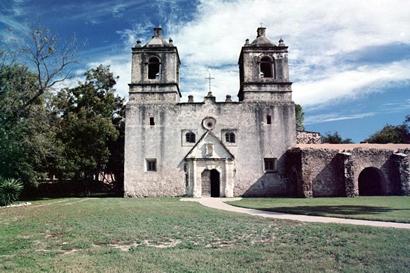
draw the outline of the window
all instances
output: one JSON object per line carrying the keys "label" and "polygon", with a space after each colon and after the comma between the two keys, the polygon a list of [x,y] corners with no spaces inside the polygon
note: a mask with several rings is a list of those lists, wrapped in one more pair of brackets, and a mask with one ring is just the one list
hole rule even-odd
{"label": "window", "polygon": [[155,125],[154,117],[150,117],[150,123],[151,127],[153,125]]}
{"label": "window", "polygon": [[159,59],[155,57],[150,57],[148,63],[148,79],[155,79],[159,78],[160,67],[160,63]]}
{"label": "window", "polygon": [[266,119],[267,117],[267,124],[271,124],[271,115],[267,115]]}
{"label": "window", "polygon": [[146,170],[149,171],[155,171],[153,172],[157,171],[156,160],[157,159],[146,159]]}
{"label": "window", "polygon": [[266,172],[276,172],[277,170],[277,159],[275,158],[264,158],[265,173]]}
{"label": "window", "polygon": [[235,133],[231,132],[228,132],[225,134],[225,138],[226,142],[231,143],[235,143]]}
{"label": "window", "polygon": [[268,57],[264,57],[261,59],[260,66],[260,74],[262,78],[272,78],[273,76],[272,66],[272,62],[270,58]]}
{"label": "window", "polygon": [[186,142],[189,143],[195,143],[196,139],[195,134],[192,132],[187,132],[185,135]]}

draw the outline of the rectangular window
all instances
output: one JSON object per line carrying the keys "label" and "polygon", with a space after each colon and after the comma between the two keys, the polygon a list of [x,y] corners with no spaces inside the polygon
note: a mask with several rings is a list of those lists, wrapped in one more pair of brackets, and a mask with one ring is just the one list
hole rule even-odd
{"label": "rectangular window", "polygon": [[157,171],[156,160],[157,159],[146,159],[146,171],[153,171],[153,172]]}
{"label": "rectangular window", "polygon": [[271,124],[271,115],[267,115],[267,124]]}
{"label": "rectangular window", "polygon": [[265,173],[266,172],[276,172],[277,170],[277,159],[275,158],[264,158]]}
{"label": "rectangular window", "polygon": [[150,117],[150,125],[155,125],[154,117]]}

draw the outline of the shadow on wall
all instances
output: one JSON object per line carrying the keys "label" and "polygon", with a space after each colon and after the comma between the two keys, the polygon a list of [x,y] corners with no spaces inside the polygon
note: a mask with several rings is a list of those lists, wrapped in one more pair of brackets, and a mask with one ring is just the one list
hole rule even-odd
{"label": "shadow on wall", "polygon": [[278,159],[277,164],[277,171],[273,172],[266,172],[251,185],[242,195],[245,197],[259,197],[280,196],[289,196],[290,194],[289,183],[282,173],[284,172],[285,159],[284,155]]}
{"label": "shadow on wall", "polygon": [[332,154],[332,159],[315,177],[312,182],[312,189],[313,197],[327,197],[334,196],[341,197],[346,196],[345,187],[344,175],[343,162],[337,155],[333,156]]}
{"label": "shadow on wall", "polygon": [[382,185],[382,189],[384,193],[384,194],[391,195],[401,195],[401,179],[400,175],[399,166],[397,166],[397,162],[395,162],[393,155],[380,167],[385,183]]}
{"label": "shadow on wall", "polygon": [[316,215],[334,215],[338,214],[343,215],[353,215],[372,214],[376,214],[396,211],[401,210],[410,210],[408,209],[393,209],[385,207],[365,206],[357,206],[347,205],[345,206],[306,206],[284,207],[261,208],[261,210],[279,212],[284,212],[293,214]]}

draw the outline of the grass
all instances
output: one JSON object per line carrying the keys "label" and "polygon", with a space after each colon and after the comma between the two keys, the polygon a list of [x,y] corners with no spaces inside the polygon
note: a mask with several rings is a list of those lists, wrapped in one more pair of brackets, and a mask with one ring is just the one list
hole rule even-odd
{"label": "grass", "polygon": [[202,272],[373,272],[410,272],[410,231],[406,230],[327,224],[311,224],[267,219],[219,211],[203,207],[196,203],[182,202],[172,198],[158,199],[87,198],[81,199],[69,198],[62,199],[34,201],[32,206],[0,209],[0,272]]}
{"label": "grass", "polygon": [[230,204],[241,207],[252,208],[269,211],[283,212],[295,214],[326,216],[345,218],[399,222],[410,223],[410,197],[398,196],[381,196],[379,197],[367,197],[345,198],[245,198],[239,201],[231,202]]}

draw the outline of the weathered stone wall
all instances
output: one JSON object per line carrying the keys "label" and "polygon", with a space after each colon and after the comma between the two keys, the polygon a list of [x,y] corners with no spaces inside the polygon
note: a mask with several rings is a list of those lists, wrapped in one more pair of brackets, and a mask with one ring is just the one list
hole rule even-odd
{"label": "weathered stone wall", "polygon": [[403,195],[410,195],[410,150],[405,150],[401,153],[396,153],[393,158],[395,167],[398,171],[397,175],[399,180],[400,180],[400,194]]}
{"label": "weathered stone wall", "polygon": [[297,144],[321,144],[321,137],[320,133],[316,132],[302,131],[297,131],[296,134],[296,140]]}
{"label": "weathered stone wall", "polygon": [[321,144],[322,142],[320,135],[320,133],[316,132],[301,131],[297,131],[296,134],[296,143],[299,144]]}
{"label": "weathered stone wall", "polygon": [[[341,160],[337,155],[339,151],[335,151],[324,149],[304,149],[302,150],[297,148],[292,152],[299,154],[301,162],[301,175],[302,183],[297,186],[303,188],[297,190],[298,194],[304,197],[313,197],[336,196],[345,196],[343,173],[343,166]],[[289,162],[290,165],[294,164],[293,162]]]}
{"label": "weathered stone wall", "polygon": [[[184,167],[184,158],[194,144],[187,145],[181,141],[186,130],[190,130],[196,133],[196,141],[207,131],[200,125],[205,117],[213,117],[217,121],[213,132],[226,146],[234,156],[233,196],[260,196],[287,195],[287,190],[284,160],[283,156],[287,149],[295,145],[296,140],[294,102],[260,102],[256,103],[244,102],[216,102],[209,97],[202,103],[146,103],[140,100],[133,100],[134,94],[130,94],[130,101],[127,106],[125,153],[125,191],[128,196],[178,196],[186,194],[187,188]],[[278,158],[278,171],[273,173],[264,173],[264,158]],[[156,158],[158,171],[154,172],[146,172],[145,163],[146,158]],[[223,133],[227,130],[234,130],[236,134],[236,142],[232,144],[226,142]],[[150,116],[154,118],[156,125],[149,125]],[[271,115],[271,124],[267,124],[266,115]]]}
{"label": "weathered stone wall", "polygon": [[[301,145],[289,151],[287,155],[287,176],[290,178],[288,182],[294,184],[288,188],[296,188],[293,192],[300,196],[306,197],[331,196],[354,196],[359,195],[359,177],[363,170],[367,168],[375,168],[379,170],[382,176],[380,190],[382,195],[402,194],[409,195],[410,176],[408,159],[410,154],[410,145],[378,145],[360,144],[334,145],[324,144],[322,145]],[[298,174],[293,174],[291,170],[293,165]],[[298,177],[298,179],[292,179],[292,177]]]}

